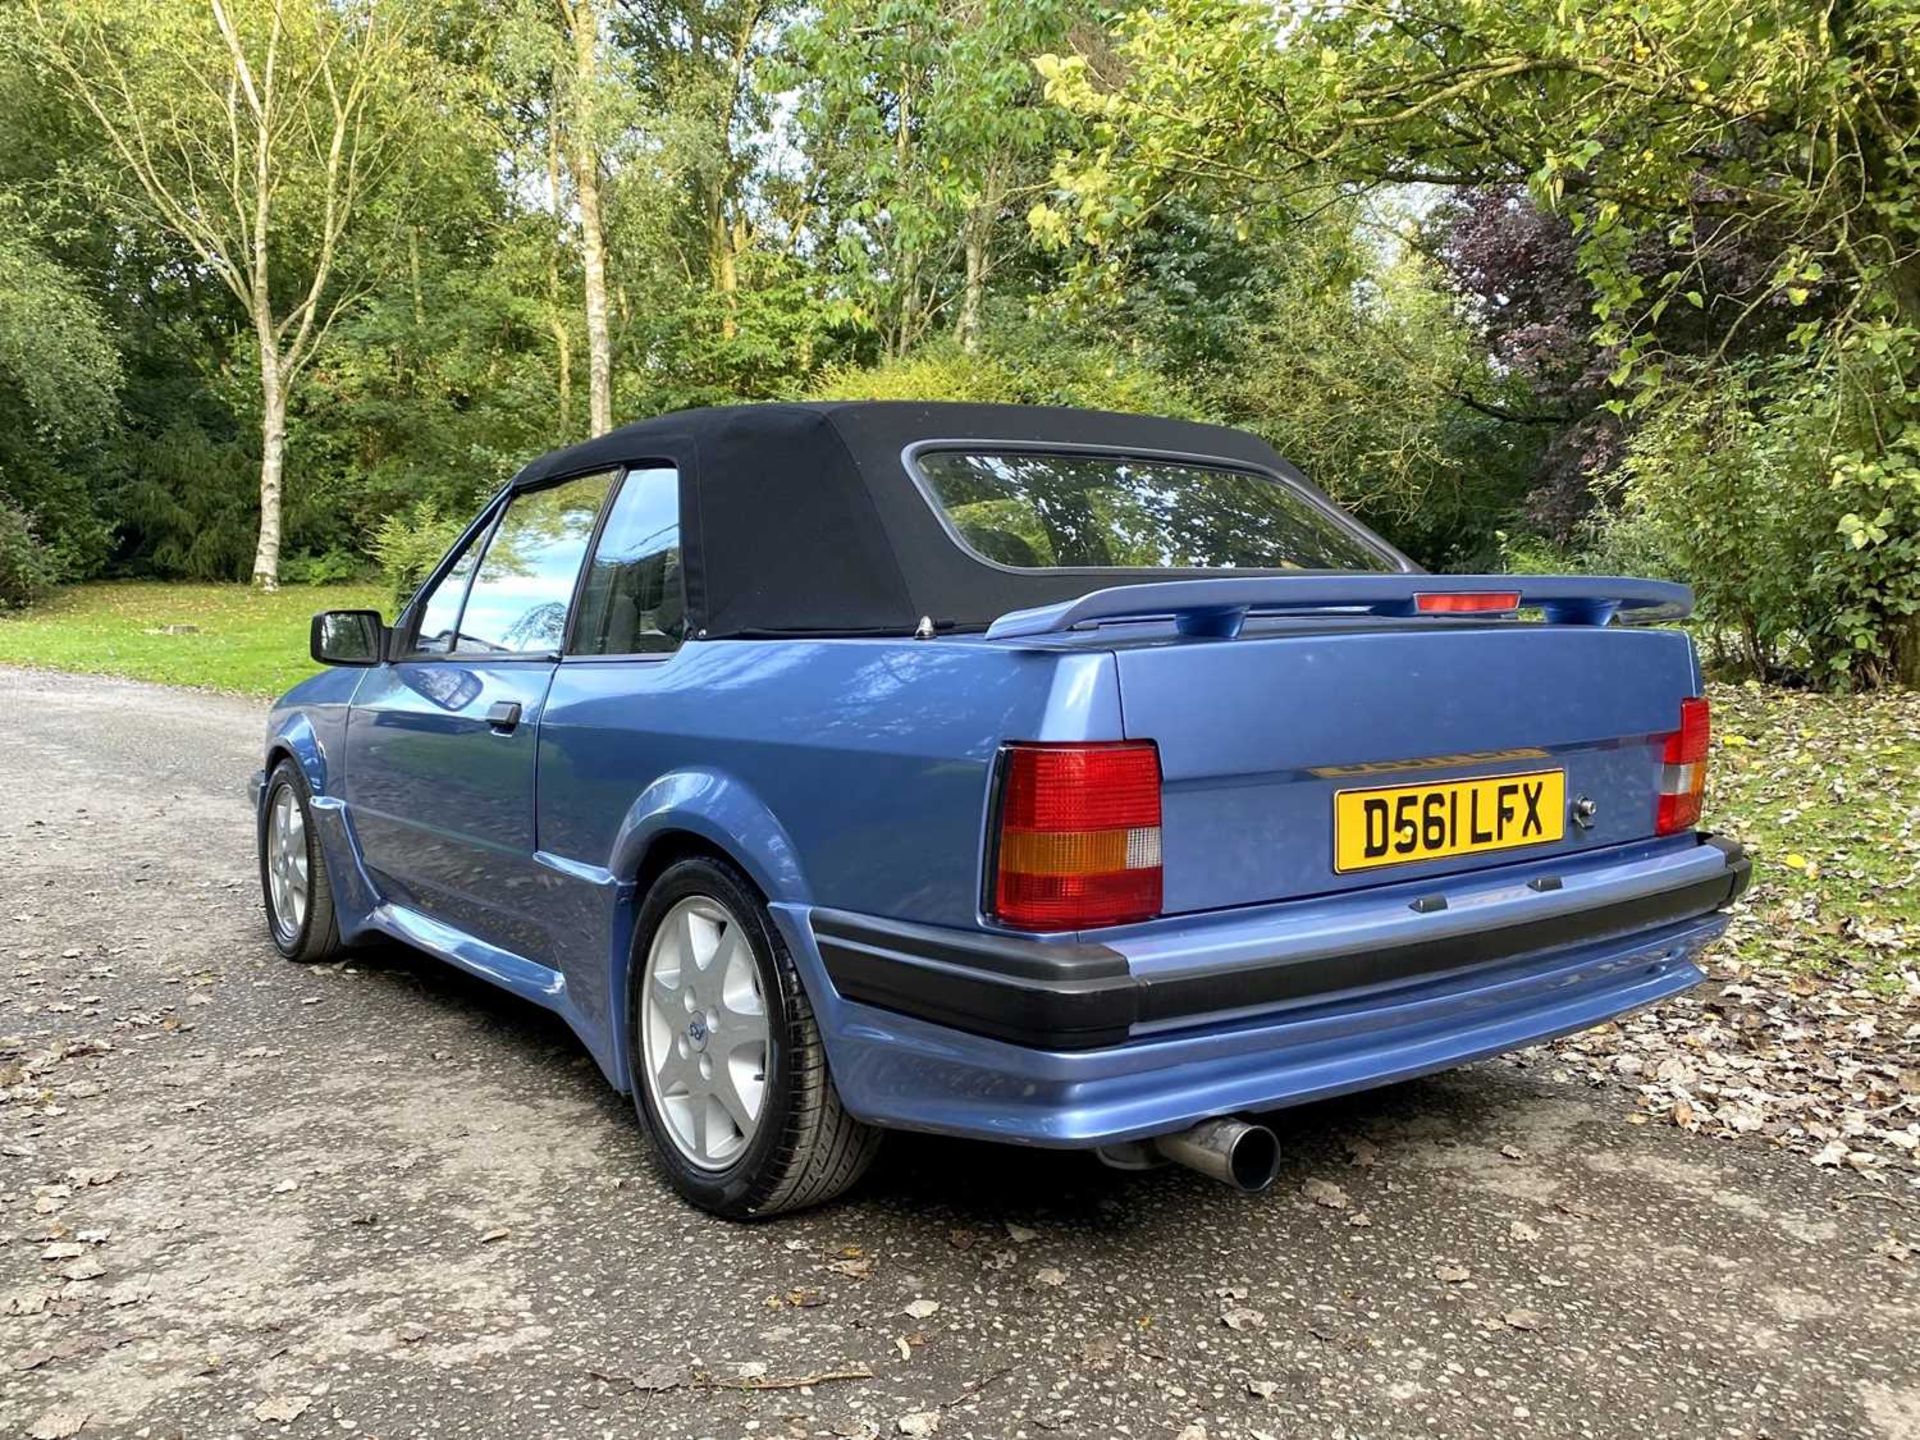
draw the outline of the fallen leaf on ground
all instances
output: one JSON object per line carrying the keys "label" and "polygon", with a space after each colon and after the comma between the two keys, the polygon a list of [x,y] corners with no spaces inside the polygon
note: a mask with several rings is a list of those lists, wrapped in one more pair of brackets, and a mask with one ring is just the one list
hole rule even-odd
{"label": "fallen leaf on ground", "polygon": [[904,1307],[903,1313],[917,1320],[925,1320],[940,1310],[940,1302],[923,1298],[914,1300]]}
{"label": "fallen leaf on ground", "polygon": [[277,1395],[262,1401],[254,1409],[254,1418],[264,1422],[289,1423],[304,1413],[312,1404],[312,1397],[304,1395]]}
{"label": "fallen leaf on ground", "polygon": [[1446,1284],[1459,1284],[1469,1279],[1471,1272],[1467,1266],[1443,1263],[1435,1266],[1433,1273],[1435,1279]]}
{"label": "fallen leaf on ground", "polygon": [[1520,1308],[1506,1312],[1502,1317],[1503,1322],[1511,1328],[1524,1331],[1537,1331],[1545,1325],[1545,1318],[1540,1312],[1530,1309]]}
{"label": "fallen leaf on ground", "polygon": [[90,1417],[90,1412],[67,1408],[56,1408],[46,1412],[33,1424],[28,1433],[35,1440],[64,1440],[79,1433]]}
{"label": "fallen leaf on ground", "polygon": [[928,1411],[911,1413],[900,1417],[896,1423],[896,1430],[902,1435],[912,1437],[924,1437],[934,1435],[939,1427],[941,1417],[938,1412]]}
{"label": "fallen leaf on ground", "polygon": [[1266,1327],[1266,1318],[1263,1313],[1246,1307],[1235,1307],[1225,1311],[1221,1316],[1221,1322],[1230,1329],[1237,1331],[1260,1330]]}
{"label": "fallen leaf on ground", "polygon": [[1064,1282],[1066,1277],[1061,1270],[1051,1267],[1046,1267],[1037,1271],[1033,1278],[1036,1285],[1055,1287],[1061,1286]]}
{"label": "fallen leaf on ground", "polygon": [[1350,1203],[1346,1192],[1338,1185],[1322,1179],[1311,1178],[1303,1183],[1302,1193],[1315,1204],[1331,1209],[1346,1209]]}

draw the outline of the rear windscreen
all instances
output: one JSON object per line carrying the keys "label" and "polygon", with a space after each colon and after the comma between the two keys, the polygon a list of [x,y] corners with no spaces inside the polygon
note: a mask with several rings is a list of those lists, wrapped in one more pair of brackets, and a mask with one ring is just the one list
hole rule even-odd
{"label": "rear windscreen", "polygon": [[1275,569],[1382,572],[1399,570],[1393,558],[1308,495],[1267,474],[1193,462],[1103,455],[1000,452],[924,451],[916,459],[933,499],[966,545],[985,559],[1016,568]]}

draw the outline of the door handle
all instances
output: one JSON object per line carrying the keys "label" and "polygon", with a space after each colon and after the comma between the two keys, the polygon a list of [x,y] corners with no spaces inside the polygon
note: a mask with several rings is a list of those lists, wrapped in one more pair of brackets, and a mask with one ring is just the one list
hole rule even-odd
{"label": "door handle", "polygon": [[519,724],[522,713],[522,708],[519,702],[503,701],[492,705],[487,713],[488,724],[498,733],[511,733]]}

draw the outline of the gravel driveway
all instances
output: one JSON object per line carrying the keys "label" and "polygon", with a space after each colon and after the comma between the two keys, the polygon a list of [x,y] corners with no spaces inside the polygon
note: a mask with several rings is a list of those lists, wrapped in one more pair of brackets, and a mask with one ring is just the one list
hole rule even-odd
{"label": "gravel driveway", "polygon": [[689,1210],[654,1179],[631,1113],[556,1021],[427,960],[387,947],[317,971],[280,962],[263,934],[244,781],[256,764],[264,711],[245,702],[105,680],[0,672],[0,1435],[287,1436],[1286,1436],[1920,1436],[1920,1277],[1888,1237],[1920,1228],[1913,1202],[1771,1148],[1628,1124],[1624,1094],[1568,1077],[1545,1052],[1280,1117],[1287,1162],[1272,1192],[1248,1199],[1181,1171],[1124,1177],[1083,1159],[899,1136],[852,1201],[774,1224],[734,1226]]}

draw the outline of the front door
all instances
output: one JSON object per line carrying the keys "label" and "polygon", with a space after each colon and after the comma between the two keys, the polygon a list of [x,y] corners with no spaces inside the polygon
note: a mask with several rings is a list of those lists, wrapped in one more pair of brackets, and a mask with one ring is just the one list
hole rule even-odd
{"label": "front door", "polygon": [[549,950],[534,917],[535,785],[539,721],[560,653],[580,566],[613,476],[600,473],[513,495],[495,522],[448,562],[411,614],[402,658],[368,672],[356,695],[348,723],[347,795],[351,820],[370,877],[383,897],[518,955],[540,956]]}

